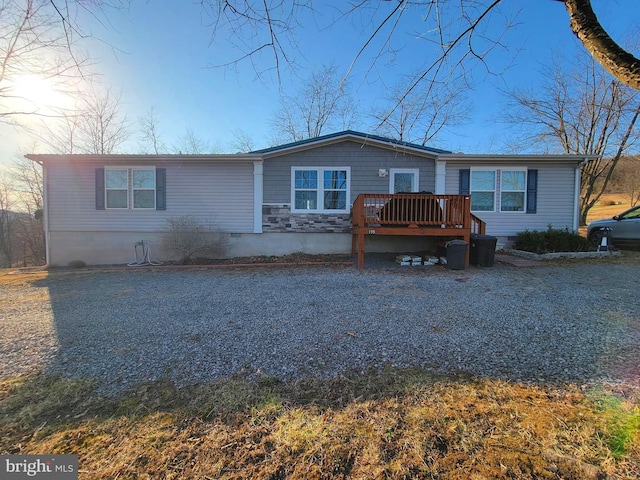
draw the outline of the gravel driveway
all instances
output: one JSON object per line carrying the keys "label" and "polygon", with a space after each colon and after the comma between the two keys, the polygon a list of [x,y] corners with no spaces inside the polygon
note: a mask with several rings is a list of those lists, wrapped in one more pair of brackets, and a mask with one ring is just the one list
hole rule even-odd
{"label": "gravel driveway", "polygon": [[0,289],[0,303],[3,307],[0,323],[0,378],[36,370],[99,379],[101,393],[116,393],[141,381],[168,378],[182,386],[238,373],[294,379],[310,375],[328,376],[387,365],[422,367],[437,373],[462,372],[513,380],[590,382],[604,379],[640,384],[640,305],[638,298],[639,266],[598,262],[524,269],[505,265],[456,271],[435,267],[402,267],[376,262],[361,273],[352,267],[285,267],[195,270],[162,270],[124,269],[110,271],[54,272],[33,286]]}

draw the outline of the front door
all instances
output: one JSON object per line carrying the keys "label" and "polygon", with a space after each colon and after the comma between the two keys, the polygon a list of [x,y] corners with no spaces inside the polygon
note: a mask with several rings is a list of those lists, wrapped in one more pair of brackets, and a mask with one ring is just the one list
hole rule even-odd
{"label": "front door", "polygon": [[398,193],[417,192],[419,183],[419,169],[390,169],[390,193],[394,194]]}

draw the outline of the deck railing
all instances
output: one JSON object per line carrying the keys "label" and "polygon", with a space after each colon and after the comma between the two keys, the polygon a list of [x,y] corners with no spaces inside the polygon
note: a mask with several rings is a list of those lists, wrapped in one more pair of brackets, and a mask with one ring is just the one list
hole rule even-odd
{"label": "deck railing", "polygon": [[480,229],[484,223],[470,214],[470,197],[466,195],[445,195],[402,193],[404,194],[359,194],[353,206],[353,227],[369,227],[373,226],[390,227],[426,227],[472,229],[475,222],[475,228]]}
{"label": "deck railing", "polygon": [[[416,193],[403,193],[401,194],[359,194],[353,205],[352,216],[353,227],[352,232],[352,253],[358,253],[358,268],[362,269],[364,265],[365,236],[376,235],[404,235],[459,238],[469,242],[473,233],[484,234],[486,223],[471,213],[471,200],[469,195],[440,195]],[[469,250],[464,264],[469,265]]]}
{"label": "deck railing", "polygon": [[475,234],[484,235],[485,235],[486,229],[486,223],[479,218],[473,214],[471,214],[471,233]]}

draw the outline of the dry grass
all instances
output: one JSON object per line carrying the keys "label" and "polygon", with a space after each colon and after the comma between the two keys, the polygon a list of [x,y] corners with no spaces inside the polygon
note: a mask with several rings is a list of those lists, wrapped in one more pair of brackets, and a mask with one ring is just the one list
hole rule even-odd
{"label": "dry grass", "polygon": [[[602,196],[599,202],[589,211],[587,221],[589,222],[601,219],[610,218],[630,208],[631,207],[629,199],[626,195],[618,194],[608,194]],[[612,206],[613,202],[619,203]]]}
{"label": "dry grass", "polygon": [[178,391],[168,382],[145,384],[127,396],[115,399],[93,398],[89,382],[46,378],[20,378],[0,383],[0,413],[2,434],[0,453],[78,453],[82,479],[145,478],[239,479],[244,478],[296,479],[333,478],[543,479],[636,478],[640,477],[640,413],[638,399],[624,390],[614,392],[600,388],[584,392],[572,385],[540,386],[470,378],[435,378],[417,370],[392,370],[339,379],[283,383],[269,377],[253,383],[235,379]]}
{"label": "dry grass", "polygon": [[18,287],[23,286],[30,286],[37,281],[47,277],[48,272],[42,269],[39,269],[32,271],[23,272],[14,268],[15,269],[0,269],[0,285],[7,286],[14,286]]}

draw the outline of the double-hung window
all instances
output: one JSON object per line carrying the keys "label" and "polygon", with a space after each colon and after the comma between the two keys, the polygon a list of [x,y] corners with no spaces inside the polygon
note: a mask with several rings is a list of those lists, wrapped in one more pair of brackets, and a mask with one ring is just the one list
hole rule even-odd
{"label": "double-hung window", "polygon": [[118,168],[106,168],[104,185],[105,189],[105,205],[107,209],[156,209],[156,168]]}
{"label": "double-hung window", "polygon": [[520,170],[501,170],[500,189],[500,212],[524,212],[525,208],[526,188],[527,190],[526,180],[527,172],[524,169]]}
{"label": "double-hung window", "polygon": [[133,207],[135,209],[142,208],[151,209],[155,209],[156,193],[156,174],[155,169],[132,169],[132,185]]}
{"label": "double-hung window", "polygon": [[495,211],[496,176],[496,170],[476,170],[472,169],[470,173],[470,184],[471,206],[471,211]]}
{"label": "double-hung window", "polygon": [[128,181],[128,169],[105,169],[105,183],[106,207],[110,209],[129,209]]}
{"label": "double-hung window", "polygon": [[299,213],[348,213],[349,209],[350,181],[350,167],[292,167],[292,192],[291,211]]}
{"label": "double-hung window", "polygon": [[471,195],[471,210],[478,212],[495,212],[504,213],[513,212],[531,214],[537,214],[538,174],[538,170],[521,167],[502,168],[494,167],[479,167],[481,168],[459,169],[459,194]]}

